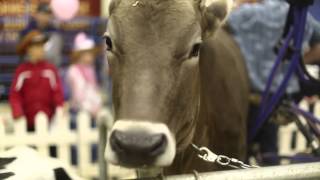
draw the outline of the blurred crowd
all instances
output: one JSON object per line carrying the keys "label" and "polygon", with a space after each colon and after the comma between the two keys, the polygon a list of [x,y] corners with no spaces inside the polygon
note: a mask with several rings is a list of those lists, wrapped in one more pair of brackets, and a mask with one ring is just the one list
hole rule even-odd
{"label": "blurred crowd", "polygon": [[[289,9],[289,5],[286,0],[235,0],[234,8],[229,17],[227,23],[234,37],[240,48],[247,65],[248,73],[251,84],[251,101],[249,117],[250,121],[248,129],[254,128],[256,119],[259,112],[259,106],[261,101],[261,97],[267,83],[269,75],[277,57],[277,51],[275,50],[283,40],[282,38],[285,27]],[[271,121],[266,121],[256,136],[250,153],[261,159],[261,165],[275,165],[279,164],[279,158],[275,158],[279,150],[278,137],[279,123]],[[301,51],[303,62],[306,64],[316,65],[319,71],[320,55],[320,23],[309,13],[307,19],[304,36],[303,45]],[[317,100],[320,92],[320,88],[319,84],[312,86],[300,81],[296,74],[290,80],[286,90],[284,100],[298,102],[306,96],[312,97]],[[276,77],[271,87],[271,95],[275,94],[289,68],[289,61],[290,54],[285,59],[277,72]]]}
{"label": "blurred crowd", "polygon": [[[45,113],[49,120],[50,130],[59,130],[55,126],[58,119],[69,119],[69,127],[74,130],[77,129],[77,115],[81,112],[87,112],[91,117],[91,127],[95,129],[97,116],[102,109],[107,108],[111,108],[110,89],[111,85],[109,76],[107,63],[103,52],[104,46],[100,40],[85,32],[76,32],[72,40],[68,42],[64,39],[59,25],[54,22],[55,16],[52,11],[52,6],[46,2],[40,2],[36,8],[35,13],[29,18],[29,22],[19,34],[19,39],[16,48],[16,53],[19,57],[19,63],[14,73],[10,88],[9,97],[9,103],[12,115],[14,121],[9,120],[5,121],[7,132],[12,132],[15,122],[26,121],[28,132],[34,132],[36,116],[40,112]],[[77,147],[71,146],[71,158],[72,164],[77,164]],[[92,160],[97,161],[97,143],[91,146]],[[71,44],[71,48],[67,52],[67,67],[63,62],[65,53],[66,55],[65,43]],[[50,146],[50,156],[57,157],[57,150],[55,146]],[[94,34],[94,36],[102,36],[100,35]]]}
{"label": "blurred crowd", "polygon": [[[110,89],[106,90],[106,82],[98,82],[99,76],[108,77],[108,71],[102,50],[104,47],[92,37],[84,32],[78,32],[74,38],[71,50],[69,54],[69,66],[66,68],[61,66],[64,40],[59,32],[59,28],[53,22],[54,17],[49,3],[39,3],[35,13],[30,19],[25,28],[20,32],[19,41],[17,48],[17,53],[20,57],[20,64],[15,71],[9,94],[9,101],[14,120],[26,120],[28,131],[34,131],[35,127],[35,117],[40,110],[47,115],[51,122],[54,116],[60,117],[66,115],[70,115],[71,119],[70,126],[76,128],[76,116],[79,111],[85,111],[91,114],[93,121],[100,110],[107,104],[110,97],[106,95]],[[100,66],[96,66],[98,58],[102,59]],[[102,93],[103,89],[107,92]]]}

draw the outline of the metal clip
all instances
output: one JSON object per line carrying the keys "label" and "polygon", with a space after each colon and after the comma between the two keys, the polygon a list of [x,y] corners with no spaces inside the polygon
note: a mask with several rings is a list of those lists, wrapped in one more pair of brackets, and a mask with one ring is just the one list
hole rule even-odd
{"label": "metal clip", "polygon": [[207,148],[205,147],[201,147],[199,150],[205,154],[200,154],[197,156],[205,161],[210,162],[216,162],[217,158],[218,160],[218,155],[217,155],[212,152]]}
{"label": "metal clip", "polygon": [[216,162],[216,161],[218,157],[219,156],[215,154],[207,148],[205,147],[198,147],[197,145],[193,144],[192,143],[192,147],[198,152],[197,155],[199,158],[205,161],[210,162]]}
{"label": "metal clip", "polygon": [[219,155],[217,158],[218,165],[219,164],[223,166],[228,166],[230,163],[231,159],[228,157],[223,155]]}
{"label": "metal clip", "polygon": [[203,160],[208,162],[215,163],[216,163],[222,166],[228,166],[237,169],[256,168],[260,166],[249,165],[237,159],[222,155],[218,155],[209,150],[208,148],[204,147],[199,147],[194,144],[192,144],[192,146],[197,152],[197,156]]}

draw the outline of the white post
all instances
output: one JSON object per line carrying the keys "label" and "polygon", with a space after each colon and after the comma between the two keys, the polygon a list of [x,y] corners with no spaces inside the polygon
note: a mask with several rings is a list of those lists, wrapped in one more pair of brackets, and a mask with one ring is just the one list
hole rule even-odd
{"label": "white post", "polygon": [[315,110],[314,115],[318,118],[320,118],[320,101],[318,100],[315,104]]}
{"label": "white post", "polygon": [[5,140],[6,142],[5,135],[5,130],[4,123],[4,119],[1,120],[0,118],[0,152],[4,151],[5,150],[4,146],[3,142],[4,143]]}
{"label": "white post", "polygon": [[77,128],[78,138],[78,147],[77,145],[78,151],[78,157],[79,173],[84,174],[86,174],[88,163],[90,162],[90,158],[89,157],[91,153],[90,154],[91,145],[90,147],[90,142],[87,136],[90,134],[90,115],[86,112],[82,111],[78,113],[77,120],[78,130]]}
{"label": "white post", "polygon": [[[282,155],[287,156],[291,156],[304,151],[307,149],[307,143],[305,138],[301,132],[299,130],[296,124],[297,123],[292,122],[292,123],[286,126],[280,126],[279,133],[279,154]],[[308,110],[308,105],[307,103],[304,99],[299,105],[299,107],[305,110]],[[300,116],[299,117],[303,123],[307,123],[304,117]],[[291,143],[293,142],[294,135],[295,137],[295,147],[291,147]],[[284,160],[280,162],[282,163],[280,164],[286,164],[291,163],[286,160]]]}
{"label": "white post", "polygon": [[[297,136],[296,149],[296,153],[304,151],[307,149],[307,141],[305,137],[300,131],[296,124],[297,123],[295,123],[297,130]],[[300,108],[306,111],[309,111],[309,104],[305,100],[300,103]],[[299,118],[303,121],[300,121],[305,125],[307,125],[307,121],[304,117],[300,116]]]}
{"label": "white post", "polygon": [[70,120],[65,116],[61,117],[58,117],[56,120],[56,124],[55,128],[52,133],[53,133],[54,137],[59,137],[60,140],[55,143],[57,146],[58,159],[67,164],[70,164],[70,160],[69,162],[70,156],[70,147],[71,143],[69,143],[69,139],[72,138],[73,132],[69,130],[69,122]]}
{"label": "white post", "polygon": [[98,142],[98,132],[97,128],[91,128],[90,123],[90,117],[88,113],[80,112],[77,119],[77,124],[78,126],[77,131],[69,130],[69,116],[65,116],[56,120],[51,126],[49,132],[48,123],[48,117],[43,113],[39,113],[36,117],[35,128],[35,132],[27,132],[26,124],[26,120],[19,120],[14,123],[14,133],[6,134],[4,126],[2,122],[0,122],[0,152],[11,147],[32,145],[36,147],[40,154],[47,156],[49,155],[49,145],[53,145],[57,146],[58,159],[62,160],[65,163],[71,165],[69,160],[71,159],[70,146],[72,144],[76,145],[78,150],[78,166],[71,168],[79,171],[84,178],[88,179],[99,176],[98,166],[97,162],[91,163],[91,144]]}
{"label": "white post", "polygon": [[35,130],[38,142],[37,143],[37,149],[39,153],[45,156],[48,156],[49,154],[48,131],[48,119],[47,115],[43,112],[39,112],[35,117],[35,124],[36,122]]}
{"label": "white post", "polygon": [[26,119],[23,119],[15,122],[14,133],[15,136],[25,137],[27,133],[27,126]]}

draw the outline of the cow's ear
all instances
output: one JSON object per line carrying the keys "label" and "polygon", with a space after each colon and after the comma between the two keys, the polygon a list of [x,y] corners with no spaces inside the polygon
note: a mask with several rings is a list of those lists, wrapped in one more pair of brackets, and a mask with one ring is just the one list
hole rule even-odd
{"label": "cow's ear", "polygon": [[211,36],[216,30],[224,21],[228,14],[231,6],[232,0],[200,0],[200,8],[202,16],[202,22],[203,38],[206,38]]}

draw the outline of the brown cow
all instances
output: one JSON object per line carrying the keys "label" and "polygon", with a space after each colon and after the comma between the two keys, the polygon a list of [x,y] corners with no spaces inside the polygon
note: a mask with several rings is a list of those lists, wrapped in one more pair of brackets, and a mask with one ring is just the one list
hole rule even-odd
{"label": "brown cow", "polygon": [[108,58],[112,70],[113,86],[113,100],[116,120],[107,144],[105,156],[112,163],[124,166],[137,168],[146,167],[165,167],[166,174],[172,174],[187,173],[193,170],[204,171],[214,170],[213,165],[202,161],[196,156],[196,152],[189,146],[192,142],[200,146],[207,146],[215,152],[237,158],[244,159],[246,152],[246,119],[248,106],[249,86],[243,59],[238,47],[227,31],[218,27],[226,13],[225,4],[220,2],[209,3],[204,0],[113,0],[110,6],[110,15],[107,34]]}

